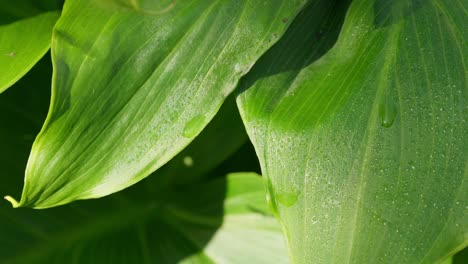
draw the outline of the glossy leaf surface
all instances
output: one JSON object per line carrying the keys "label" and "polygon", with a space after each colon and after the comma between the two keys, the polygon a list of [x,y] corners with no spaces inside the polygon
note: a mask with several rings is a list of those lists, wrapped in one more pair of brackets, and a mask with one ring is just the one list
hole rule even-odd
{"label": "glossy leaf surface", "polygon": [[100,197],[118,191],[139,181],[167,162],[192,140],[212,118],[227,95],[234,89],[239,79],[253,64],[280,36],[303,4],[304,0],[248,1],[217,1],[205,0],[179,1],[168,11],[158,15],[150,15],[128,9],[116,10],[96,2],[83,0],[70,0],[65,3],[62,15],[54,30],[52,54],[54,64],[53,93],[49,116],[40,134],[35,141],[28,164],[22,198],[19,203],[9,198],[15,206],[29,206],[37,208],[45,208],[67,203],[74,200]]}
{"label": "glossy leaf surface", "polygon": [[[293,263],[438,263],[467,245],[466,201],[468,192],[466,183],[467,173],[467,59],[466,1],[438,0],[427,1],[407,0],[402,1],[354,0],[350,7],[336,44],[327,53],[325,48],[334,42],[339,25],[337,11],[339,1],[322,1],[299,16],[279,44],[266,54],[246,77],[238,103],[249,135],[255,145],[268,186],[270,203],[284,226]],[[328,25],[321,26],[318,21],[328,21]]]}
{"label": "glossy leaf surface", "polygon": [[[193,143],[155,175],[133,187],[121,192],[102,199],[78,202],[49,210],[14,209],[6,202],[0,203],[0,263],[13,264],[64,263],[244,263],[252,261],[256,263],[287,263],[287,253],[279,224],[269,213],[264,199],[265,193],[260,178],[252,173],[237,174],[205,181],[202,175],[212,170],[245,140],[245,136],[231,137],[232,141],[223,143],[222,134],[230,132],[218,129],[228,127],[234,132],[243,126],[235,119],[222,120],[216,117]],[[42,78],[50,74],[48,60],[43,60],[24,78],[18,82],[16,87],[0,95],[0,123],[8,125],[9,129],[0,129],[0,182],[0,192],[15,192],[21,186],[23,173],[28,151],[47,111],[49,78]],[[215,157],[192,155],[193,163],[189,170],[175,170],[170,168],[181,167],[182,158],[205,147],[209,149],[213,141],[221,153]],[[233,102],[229,100],[227,105],[219,110],[225,117],[232,117]],[[190,182],[195,180],[201,183],[181,186],[180,181]],[[176,187],[170,180],[161,185],[161,179],[179,180]],[[223,133],[215,136],[214,130]],[[231,123],[225,127],[219,123]]]}
{"label": "glossy leaf surface", "polygon": [[59,16],[56,6],[48,2],[56,2],[54,1],[44,1],[22,0],[16,1],[0,0],[0,93],[12,85],[31,69],[36,62],[45,54],[50,47],[52,31],[54,25]]}

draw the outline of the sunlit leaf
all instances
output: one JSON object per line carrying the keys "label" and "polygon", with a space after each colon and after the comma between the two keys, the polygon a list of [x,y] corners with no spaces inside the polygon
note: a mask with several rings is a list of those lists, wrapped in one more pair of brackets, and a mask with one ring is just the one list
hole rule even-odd
{"label": "sunlit leaf", "polygon": [[35,63],[46,53],[50,46],[51,41],[52,29],[59,15],[57,11],[54,11],[55,5],[45,2],[56,2],[54,1],[44,1],[22,0],[16,1],[4,0],[0,0],[0,93],[5,90],[13,84],[32,68]]}
{"label": "sunlit leaf", "polygon": [[246,78],[244,88],[238,102],[249,134],[259,155],[270,193],[270,202],[286,231],[291,258],[294,263],[437,263],[465,247],[467,243],[466,203],[468,192],[466,182],[468,133],[467,128],[467,52],[466,1],[438,0],[419,1],[415,0],[357,0],[353,1],[336,44],[322,57],[325,46],[336,38],[329,26],[320,27],[318,21],[327,21],[330,25],[339,18],[337,5],[344,2],[323,0],[303,13],[278,45],[265,56]]}
{"label": "sunlit leaf", "polygon": [[[152,179],[155,188],[164,188],[165,184],[185,185],[198,182],[205,179],[210,176],[208,172],[212,170],[241,148],[248,140],[248,138],[241,120],[235,101],[235,96],[233,95],[228,97],[215,117],[192,143],[158,171],[156,179]],[[241,157],[234,162],[246,162]],[[253,151],[254,160],[258,162]],[[233,170],[223,171],[224,174]],[[246,171],[244,170],[234,170],[237,171]]]}
{"label": "sunlit leaf", "polygon": [[[238,132],[242,125],[235,119],[224,120],[216,117],[193,143],[155,175],[133,187],[121,192],[102,199],[79,202],[57,208],[45,210],[14,209],[6,202],[0,203],[0,262],[8,264],[67,263],[247,263],[287,263],[287,253],[279,224],[269,213],[265,199],[264,187],[256,174],[236,174],[189,186],[181,186],[182,181],[189,183],[194,180],[202,181],[202,175],[215,167],[243,142],[245,135],[231,136],[232,142],[222,141],[224,133],[229,134],[228,129]],[[13,192],[20,189],[28,151],[34,136],[38,131],[47,111],[48,93],[50,79],[41,77],[50,75],[50,61],[44,59],[12,89],[0,95],[0,123],[8,125],[9,129],[0,129],[0,192]],[[220,152],[216,157],[193,155],[193,164],[190,171],[171,169],[181,166],[181,156],[197,152],[204,147],[212,148],[211,144],[216,144]],[[229,99],[220,111],[226,117],[232,117],[235,109]],[[178,182],[176,187],[170,182],[161,185],[159,180],[170,177]],[[193,177],[179,173],[192,173]],[[221,123],[230,123],[223,127]],[[221,131],[217,136],[214,131]]]}
{"label": "sunlit leaf", "polygon": [[227,95],[234,89],[240,77],[246,73],[261,54],[269,48],[281,35],[303,4],[304,0],[248,1],[214,1],[208,0],[178,1],[169,11],[159,15],[149,15],[130,10],[120,11],[109,9],[94,1],[80,0],[67,0],[61,17],[54,30],[52,54],[54,64],[53,91],[50,113],[41,133],[35,141],[28,164],[22,198],[19,203],[8,197],[14,206],[27,206],[42,208],[63,204],[74,200],[100,197],[117,191],[136,183],[167,162],[193,139],[213,117]]}

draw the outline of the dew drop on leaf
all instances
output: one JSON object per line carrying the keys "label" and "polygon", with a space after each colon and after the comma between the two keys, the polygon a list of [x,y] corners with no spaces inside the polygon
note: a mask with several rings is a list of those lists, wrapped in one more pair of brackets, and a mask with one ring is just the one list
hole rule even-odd
{"label": "dew drop on leaf", "polygon": [[274,215],[279,218],[277,205],[276,202],[276,198],[274,195],[272,187],[270,180],[266,179],[267,192],[266,196],[266,200],[268,205],[270,209],[273,214]]}
{"label": "dew drop on leaf", "polygon": [[391,102],[387,101],[380,106],[380,111],[381,125],[386,128],[390,128],[393,124],[394,123],[397,112],[396,106]]}
{"label": "dew drop on leaf", "polygon": [[292,206],[297,202],[299,194],[296,192],[277,192],[275,196],[279,203],[287,207],[291,207]]}

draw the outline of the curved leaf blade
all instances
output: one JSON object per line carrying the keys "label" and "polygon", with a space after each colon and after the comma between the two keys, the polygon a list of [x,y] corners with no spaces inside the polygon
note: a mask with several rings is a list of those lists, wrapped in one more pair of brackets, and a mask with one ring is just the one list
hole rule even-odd
{"label": "curved leaf blade", "polygon": [[62,15],[54,30],[52,53],[54,63],[53,96],[49,115],[43,129],[34,144],[28,164],[22,198],[16,206],[27,206],[43,208],[59,205],[78,199],[96,198],[115,192],[131,185],[145,177],[168,161],[192,140],[212,118],[225,98],[236,86],[239,78],[245,73],[263,52],[271,46],[286,28],[285,17],[293,17],[303,4],[302,0],[289,1],[279,0],[270,3],[251,1],[210,1],[206,0],[180,1],[168,12],[154,17],[130,11],[120,12],[105,8],[91,1],[79,0],[66,1]]}
{"label": "curved leaf blade", "polygon": [[[246,127],[259,155],[270,192],[270,201],[285,229],[292,261],[298,263],[427,263],[440,262],[466,246],[467,154],[466,60],[468,51],[463,43],[468,37],[468,32],[463,22],[467,5],[462,1],[403,1],[355,0],[351,5],[337,43],[329,52],[317,60],[322,53],[317,52],[324,40],[317,39],[316,46],[296,44],[305,38],[321,37],[320,29],[305,31],[305,25],[294,25],[277,46],[268,53],[246,78],[244,85],[247,90],[239,96],[238,102]],[[312,7],[305,17],[314,18]],[[303,50],[297,53],[284,54],[297,49]]]}
{"label": "curved leaf blade", "polygon": [[[2,8],[0,12],[0,45],[0,93],[7,89],[28,72],[50,48],[52,29],[59,16],[57,11],[42,12],[32,3],[16,3],[12,4],[8,3],[0,3],[0,8]],[[21,8],[13,7],[18,4]],[[26,17],[25,16],[34,14],[34,16]]]}
{"label": "curved leaf blade", "polygon": [[[215,143],[222,153],[232,153],[234,142],[221,142],[228,129],[236,131],[243,128],[242,122],[237,122],[238,129],[232,125],[221,126],[228,121],[215,117],[199,137],[174,159],[152,177],[124,191],[102,199],[78,202],[57,208],[45,210],[33,210],[26,208],[14,209],[5,202],[0,204],[0,250],[1,262],[6,264],[71,263],[173,263],[245,263],[252,259],[262,263],[287,263],[287,254],[279,224],[268,212],[264,198],[265,194],[261,180],[256,174],[240,173],[210,180],[203,179],[201,175],[213,170],[220,162],[222,155],[215,157],[193,155],[194,163],[190,170],[173,170],[181,166],[181,158]],[[22,175],[30,146],[47,113],[50,80],[42,77],[51,74],[50,62],[45,57],[14,88],[0,95],[0,122],[10,129],[0,129],[0,182],[0,193],[13,192],[21,187]],[[230,98],[220,110],[229,117],[238,111]],[[172,182],[162,185],[159,180],[171,176],[171,180],[177,179],[177,186]],[[247,136],[242,135],[239,139],[232,138],[239,146]],[[181,186],[181,177],[187,185]],[[192,180],[198,180],[199,184],[193,184]]]}

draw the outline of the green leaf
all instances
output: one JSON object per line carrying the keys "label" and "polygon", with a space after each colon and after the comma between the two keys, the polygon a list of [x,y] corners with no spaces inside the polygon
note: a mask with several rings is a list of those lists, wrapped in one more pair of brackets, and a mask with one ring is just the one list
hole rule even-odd
{"label": "green leaf", "polygon": [[50,47],[52,31],[54,25],[59,16],[58,11],[52,11],[55,6],[50,4],[46,4],[45,1],[31,1],[21,0],[12,2],[8,0],[0,0],[0,93],[7,89],[28,72],[47,51]]}
{"label": "green leaf", "polygon": [[[293,263],[432,263],[441,261],[466,246],[467,156],[467,52],[466,1],[439,0],[417,1],[354,0],[350,8],[336,44],[323,56],[325,47],[335,39],[340,2],[322,0],[303,13],[276,47],[269,51],[246,77],[238,103],[250,137],[255,145],[269,189],[270,201],[285,230]],[[317,21],[336,25],[322,29]]]}
{"label": "green leaf", "polygon": [[188,144],[214,116],[226,96],[234,89],[240,77],[246,73],[261,54],[271,46],[288,26],[288,18],[293,18],[303,4],[303,0],[288,1],[280,0],[266,2],[252,1],[212,1],[206,0],[180,1],[169,11],[163,14],[152,16],[133,11],[116,11],[86,0],[70,0],[65,3],[62,15],[54,30],[52,54],[54,64],[53,93],[49,116],[32,149],[28,164],[21,203],[17,203],[11,198],[15,206],[27,206],[43,208],[64,204],[74,200],[96,198],[118,191],[139,181],[164,164]]}
{"label": "green leaf", "polygon": [[151,15],[160,15],[168,12],[176,6],[177,0],[161,0],[157,1],[151,0],[94,0],[100,5],[104,7],[113,9],[114,10],[130,10],[135,11],[142,14]]}
{"label": "green leaf", "polygon": [[[260,178],[253,174],[245,173],[232,175],[205,182],[200,175],[211,170],[243,143],[244,134],[238,140],[234,135],[231,142],[221,141],[228,129],[239,131],[235,124],[242,128],[242,124],[235,122],[223,127],[221,123],[229,122],[216,116],[199,137],[178,156],[155,175],[129,189],[102,199],[78,202],[49,210],[14,209],[5,202],[0,204],[0,250],[1,262],[6,264],[69,263],[246,263],[251,260],[257,263],[287,263],[287,253],[279,224],[268,212],[264,189]],[[20,187],[30,145],[46,114],[50,79],[42,77],[51,74],[50,60],[45,58],[11,89],[0,96],[0,124],[6,124],[7,129],[0,129],[0,193],[13,192]],[[217,157],[203,156],[194,156],[192,170],[176,170],[170,169],[181,165],[182,154],[195,153],[203,147],[211,148],[215,142],[219,150]],[[229,99],[220,111],[227,117],[233,116],[234,103]],[[180,177],[188,181],[199,180],[199,185],[180,186]],[[170,177],[176,180],[177,186],[170,182],[164,185],[157,184],[160,179]],[[179,173],[193,174],[194,178]]]}
{"label": "green leaf", "polygon": [[[257,165],[249,161],[244,163],[244,157],[252,157],[256,158],[253,150],[242,150],[247,138],[244,128],[235,104],[235,96],[230,96],[223,104],[217,116],[212,120],[196,139],[192,143],[158,171],[156,176],[145,183],[146,188],[152,192],[158,192],[172,186],[188,185],[202,182],[217,176],[226,174],[234,170],[220,170],[217,168],[227,162],[232,163],[243,162],[243,166],[235,166],[243,171],[257,171]],[[45,56],[28,74],[15,84],[14,88],[0,96],[0,123],[4,124],[9,129],[0,129],[0,157],[0,164],[5,164],[0,172],[0,178],[8,177],[9,181],[4,183],[5,187],[4,193],[18,192],[22,183],[22,178],[16,176],[13,180],[12,175],[23,175],[27,159],[27,153],[46,116],[47,112],[50,94],[50,79],[43,77],[52,75],[51,62],[49,56]],[[242,152],[243,157],[234,156],[240,151]],[[192,161],[189,167],[187,164],[187,157]],[[209,155],[215,151],[218,155]],[[227,136],[231,140],[225,140]]]}
{"label": "green leaf", "polygon": [[[157,172],[157,176],[152,179],[155,188],[164,188],[166,184],[185,185],[202,181],[208,178],[211,171],[240,149],[248,141],[248,137],[246,133],[237,108],[234,95],[230,95],[225,101],[217,114],[202,132],[195,140],[168,163]],[[238,159],[234,162],[244,162],[244,160]],[[227,171],[223,171],[223,174],[218,174],[214,176],[224,175]],[[179,175],[174,178],[173,175]]]}

